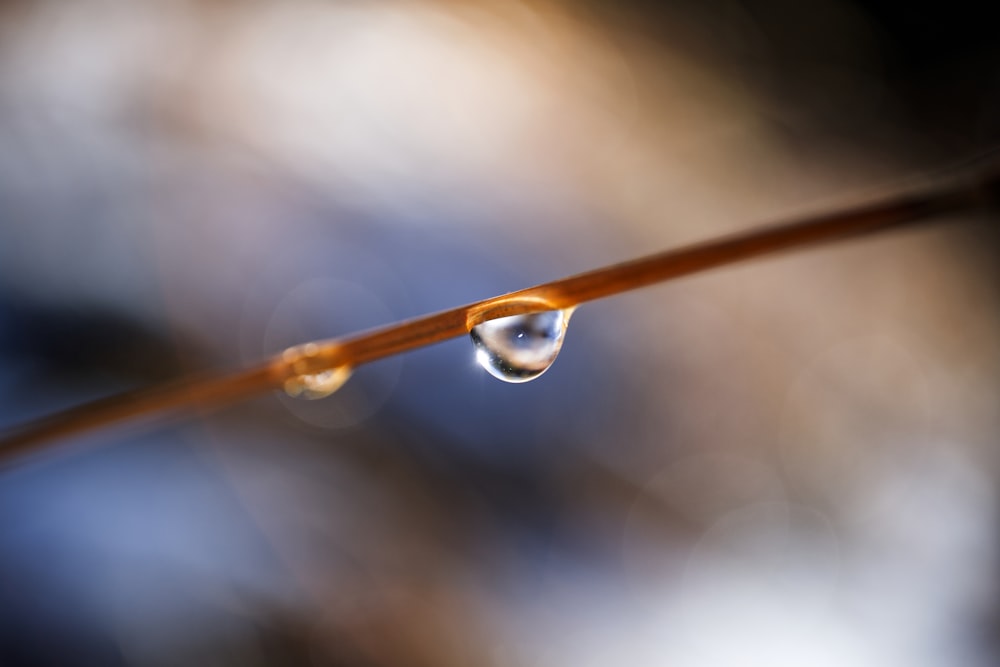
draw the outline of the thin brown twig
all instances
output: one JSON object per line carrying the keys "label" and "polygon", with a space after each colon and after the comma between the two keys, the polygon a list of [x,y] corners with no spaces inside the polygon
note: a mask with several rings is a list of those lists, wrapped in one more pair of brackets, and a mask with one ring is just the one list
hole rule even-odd
{"label": "thin brown twig", "polygon": [[103,399],[17,427],[0,437],[0,462],[9,462],[54,441],[121,422],[188,410],[215,408],[281,387],[294,378],[337,368],[355,368],[362,364],[467,334],[472,326],[493,318],[544,310],[561,309],[701,271],[768,254],[847,238],[977,209],[989,200],[1000,180],[995,177],[888,199],[861,207],[733,235],[609,266],[507,294],[339,339],[310,343],[292,348],[255,368],[213,376],[190,377],[159,387]]}

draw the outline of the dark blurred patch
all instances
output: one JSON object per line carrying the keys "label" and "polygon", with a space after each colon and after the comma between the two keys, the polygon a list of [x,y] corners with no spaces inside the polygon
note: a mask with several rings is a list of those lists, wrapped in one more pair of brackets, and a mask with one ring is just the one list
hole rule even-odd
{"label": "dark blurred patch", "polygon": [[[684,0],[662,3],[639,0],[622,4],[592,0],[586,4],[601,23],[651,38],[672,50],[698,56],[771,95],[776,103],[770,108],[772,119],[792,140],[817,147],[832,139],[894,152],[915,151],[914,156],[935,157],[976,153],[1000,140],[1000,47],[991,3],[973,1],[908,3],[897,0],[874,0],[798,2],[794,0],[722,0],[708,3]],[[901,135],[919,140],[907,144]]]}
{"label": "dark blurred patch", "polygon": [[[92,304],[47,304],[0,297],[0,355],[31,368],[30,375],[45,376],[47,382],[63,380],[82,380],[92,376],[117,377],[127,383],[149,382],[166,379],[180,373],[184,367],[180,360],[179,340],[166,338],[162,331],[158,331],[128,314]],[[188,344],[186,354],[198,358]]]}
{"label": "dark blurred patch", "polygon": [[858,4],[871,19],[878,30],[891,85],[913,118],[938,141],[968,149],[994,144],[1000,137],[1000,42],[996,34],[995,8],[990,3],[965,0],[942,2],[907,3],[896,0],[864,0]]}

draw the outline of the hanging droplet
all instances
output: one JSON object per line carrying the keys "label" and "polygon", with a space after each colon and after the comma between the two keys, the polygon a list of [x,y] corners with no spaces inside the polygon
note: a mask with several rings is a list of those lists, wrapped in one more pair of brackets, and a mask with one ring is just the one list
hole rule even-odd
{"label": "hanging droplet", "polygon": [[312,400],[324,398],[332,394],[342,386],[351,375],[351,369],[345,366],[325,370],[317,373],[300,375],[287,379],[284,384],[284,389],[287,394],[292,397]]}
{"label": "hanging droplet", "polygon": [[491,319],[476,325],[469,331],[476,349],[476,358],[479,364],[495,377],[506,382],[517,383],[529,381],[541,375],[551,366],[561,349],[569,315],[564,310],[552,310]]}

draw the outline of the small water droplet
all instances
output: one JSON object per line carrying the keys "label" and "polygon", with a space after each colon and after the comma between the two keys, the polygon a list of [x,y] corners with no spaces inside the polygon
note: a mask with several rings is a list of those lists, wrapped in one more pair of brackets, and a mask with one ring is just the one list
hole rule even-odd
{"label": "small water droplet", "polygon": [[287,379],[284,384],[284,390],[290,397],[312,400],[324,398],[334,393],[347,381],[351,374],[351,369],[346,366],[342,366],[310,374],[303,374]]}
{"label": "small water droplet", "polygon": [[491,319],[476,325],[469,331],[476,349],[476,358],[479,364],[493,376],[506,382],[517,383],[529,381],[543,374],[553,363],[562,346],[569,315],[564,310],[552,310]]}

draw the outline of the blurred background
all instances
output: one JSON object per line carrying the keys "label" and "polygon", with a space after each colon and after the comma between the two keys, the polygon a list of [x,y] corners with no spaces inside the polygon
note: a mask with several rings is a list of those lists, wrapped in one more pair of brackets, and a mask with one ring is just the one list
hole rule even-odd
{"label": "blurred background", "polygon": [[[64,441],[46,456],[0,471],[0,665],[525,665],[986,666],[1000,660],[998,528],[1000,349],[996,221],[968,219],[739,265],[588,305],[575,313],[561,357],[546,375],[526,385],[505,385],[476,366],[469,340],[457,340],[363,367],[333,398],[309,403],[274,394],[166,426],[114,429]],[[245,366],[298,342],[350,333],[704,238],[870,199],[984,154],[1000,137],[1000,46],[985,3],[962,0],[927,5],[879,0],[666,2],[448,1],[6,0],[0,4],[0,427],[194,370]]]}

